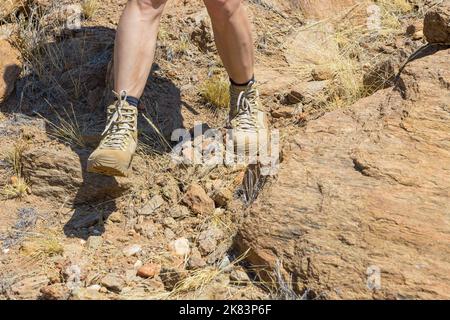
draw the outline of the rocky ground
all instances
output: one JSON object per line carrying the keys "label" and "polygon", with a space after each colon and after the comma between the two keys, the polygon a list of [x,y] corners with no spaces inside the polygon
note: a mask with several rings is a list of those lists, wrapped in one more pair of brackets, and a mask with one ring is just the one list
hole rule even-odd
{"label": "rocky ground", "polygon": [[[264,178],[256,167],[192,164],[192,152],[207,153],[208,141],[196,141],[181,154],[182,163],[175,163],[170,155],[172,130],[179,128],[221,128],[228,112],[215,98],[226,92],[226,76],[215,49],[209,21],[200,1],[170,0],[164,16],[158,40],[157,56],[140,108],[140,144],[133,165],[133,174],[127,178],[102,177],[85,172],[86,159],[97,143],[105,122],[104,107],[111,98],[111,73],[114,32],[125,1],[77,1],[13,0],[0,4],[0,191],[0,299],[212,299],[449,298],[450,286],[449,164],[450,142],[449,1],[376,1],[376,8],[371,1],[245,1],[253,23],[257,59],[256,74],[272,128],[280,129],[281,159],[279,175]],[[77,25],[78,9],[81,13],[81,25]]]}

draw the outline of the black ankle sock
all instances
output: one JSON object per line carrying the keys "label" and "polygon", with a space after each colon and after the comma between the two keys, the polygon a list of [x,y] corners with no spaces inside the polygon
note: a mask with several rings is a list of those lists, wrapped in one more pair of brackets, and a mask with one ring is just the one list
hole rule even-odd
{"label": "black ankle sock", "polygon": [[140,100],[138,98],[130,96],[127,96],[126,98],[126,102],[127,101],[129,105],[136,107],[138,107]]}
{"label": "black ankle sock", "polygon": [[232,84],[236,86],[246,86],[252,82],[255,82],[255,78],[253,75],[252,78],[248,81],[244,83],[241,84],[234,81],[233,79],[229,78],[229,79],[231,83]]}

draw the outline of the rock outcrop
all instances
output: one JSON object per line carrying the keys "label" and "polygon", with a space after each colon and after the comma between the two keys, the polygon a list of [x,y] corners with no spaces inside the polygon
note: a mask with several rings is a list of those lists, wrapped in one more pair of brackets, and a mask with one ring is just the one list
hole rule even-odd
{"label": "rock outcrop", "polygon": [[424,20],[424,33],[426,37],[428,42],[433,43],[450,43],[450,0],[444,0],[443,3],[436,6],[427,13]]}
{"label": "rock outcrop", "polygon": [[77,152],[68,147],[47,145],[45,148],[39,147],[32,148],[26,151],[23,155],[23,171],[24,175],[29,181],[34,195],[43,197],[55,203],[82,204],[88,202],[95,202],[120,196],[125,191],[131,187],[131,182],[126,178],[114,178],[85,172],[87,159],[89,155],[89,150],[84,150]]}
{"label": "rock outcrop", "polygon": [[317,297],[350,299],[383,298],[395,299],[412,298],[426,299],[435,298],[450,298],[450,72],[450,49],[435,52],[430,52],[406,66],[394,88],[382,90],[347,109],[337,110],[309,123],[292,138],[277,180],[264,191],[253,205],[236,238],[236,247],[243,252],[250,248],[248,259],[253,265],[263,266],[272,271],[280,260],[284,276],[292,276],[294,289]]}

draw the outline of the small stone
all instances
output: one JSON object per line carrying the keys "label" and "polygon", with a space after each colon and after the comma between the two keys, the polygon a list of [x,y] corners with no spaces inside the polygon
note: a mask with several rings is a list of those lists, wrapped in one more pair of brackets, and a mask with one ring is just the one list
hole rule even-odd
{"label": "small stone", "polygon": [[185,278],[186,274],[181,270],[175,268],[163,267],[161,269],[160,275],[159,275],[163,283],[166,290],[171,291],[172,291],[177,284]]}
{"label": "small stone", "polygon": [[177,184],[178,183],[172,182],[167,184],[162,187],[161,192],[165,199],[172,202],[177,202],[177,200],[179,192],[179,188]]}
{"label": "small stone", "polygon": [[163,225],[166,227],[172,228],[176,226],[176,221],[171,217],[167,217],[163,219]]}
{"label": "small stone", "polygon": [[187,265],[188,269],[196,269],[201,268],[206,266],[206,262],[205,261],[201,256],[200,252],[199,251],[196,247],[194,247],[189,258],[188,263]]}
{"label": "small stone", "polygon": [[201,257],[197,256],[191,256],[188,261],[188,268],[191,269],[197,269],[205,267],[207,265],[205,260]]}
{"label": "small stone", "polygon": [[51,300],[60,300],[64,299],[68,296],[69,292],[67,287],[60,283],[56,283],[56,284],[49,285],[41,288],[40,291],[41,295],[40,299]]}
{"label": "small stone", "polygon": [[123,214],[119,211],[114,211],[108,218],[108,220],[115,223],[119,223],[123,221]]}
{"label": "small stone", "polygon": [[317,66],[312,70],[311,74],[312,78],[316,81],[321,81],[326,80],[333,79],[335,75],[334,71],[329,67],[327,66]]}
{"label": "small stone", "polygon": [[142,249],[140,245],[135,244],[130,246],[129,246],[123,249],[123,253],[127,256],[133,256],[142,251]]}
{"label": "small stone", "polygon": [[101,288],[101,286],[97,284],[93,284],[95,285],[92,285],[88,287],[87,286],[87,290],[95,292],[99,292]]}
{"label": "small stone", "polygon": [[148,238],[153,238],[154,235],[157,231],[157,226],[152,222],[145,222],[142,224],[140,224],[140,231],[139,231],[142,235],[147,237]]}
{"label": "small stone", "polygon": [[113,292],[120,293],[122,290],[124,286],[124,282],[122,278],[121,278],[115,274],[107,274],[101,281],[101,285],[109,290]]}
{"label": "small stone", "polygon": [[91,236],[87,239],[86,244],[86,245],[89,249],[94,250],[98,249],[102,244],[103,242],[103,238],[100,236]]}
{"label": "small stone", "polygon": [[138,270],[141,266],[142,268],[143,264],[141,260],[137,260],[133,266],[135,270]]}
{"label": "small stone", "polygon": [[196,184],[192,184],[187,190],[183,198],[183,203],[187,205],[195,214],[207,214],[212,212],[215,208],[214,201],[207,195],[205,191],[200,185]]}
{"label": "small stone", "polygon": [[228,255],[225,255],[223,259],[221,261],[218,267],[219,269],[220,270],[226,272],[231,271],[231,263],[230,259]]}
{"label": "small stone", "polygon": [[146,264],[145,264],[137,270],[137,276],[144,278],[152,278],[159,274],[159,273],[161,269],[161,265],[153,263],[148,263]]}
{"label": "small stone", "polygon": [[213,198],[214,201],[217,206],[222,207],[227,207],[228,203],[233,199],[233,193],[230,189],[226,188],[222,188],[220,189],[214,193]]}
{"label": "small stone", "polygon": [[174,232],[169,228],[166,228],[164,231],[165,238],[170,241],[171,240],[176,236]]}
{"label": "small stone", "polygon": [[229,248],[228,244],[225,242],[220,242],[220,244],[219,242],[212,253],[211,253],[206,257],[205,257],[207,264],[213,265],[211,264],[217,264],[222,258],[225,255]]}
{"label": "small stone", "polygon": [[200,251],[205,255],[210,253],[214,251],[216,249],[217,245],[217,240],[221,239],[223,236],[223,232],[219,229],[216,227],[211,227],[206,230],[200,233],[198,240],[199,246]]}
{"label": "small stone", "polygon": [[176,206],[170,209],[169,214],[170,214],[172,218],[177,219],[188,217],[190,214],[189,210],[187,207],[179,205]]}
{"label": "small stone", "polygon": [[249,284],[250,280],[247,273],[244,270],[240,269],[234,269],[230,274],[230,279],[232,284],[238,285],[245,286]]}
{"label": "small stone", "polygon": [[[125,279],[128,284],[130,283],[138,280],[137,275],[137,270],[133,268],[134,269],[129,269],[125,271]],[[123,294],[123,291],[122,292]]]}
{"label": "small stone", "polygon": [[416,41],[419,40],[421,40],[424,36],[424,34],[422,30],[420,31],[415,32],[412,36],[412,39]]}
{"label": "small stone", "polygon": [[144,207],[140,210],[140,214],[143,215],[151,215],[160,207],[166,202],[164,200],[160,195],[156,195],[152,197]]}
{"label": "small stone", "polygon": [[37,299],[40,293],[40,288],[47,285],[49,280],[46,275],[35,275],[37,276],[28,277],[23,279],[18,282],[14,283],[11,287],[11,291],[22,299]]}
{"label": "small stone", "polygon": [[286,98],[286,104],[296,104],[301,102],[307,104],[321,102],[326,100],[326,92],[329,85],[328,79],[323,81],[315,81],[305,82],[294,85],[289,93]]}
{"label": "small stone", "polygon": [[290,106],[282,106],[275,109],[271,110],[271,114],[273,118],[290,118],[294,116],[294,108]]}
{"label": "small stone", "polygon": [[181,256],[185,256],[189,254],[190,252],[190,248],[189,241],[185,238],[180,238],[172,242],[171,246],[176,255]]}
{"label": "small stone", "polygon": [[100,300],[104,299],[104,298],[101,293],[108,293],[107,289],[102,287],[98,290],[94,290],[90,289],[91,287],[87,288],[78,288],[72,292],[71,299],[76,300]]}

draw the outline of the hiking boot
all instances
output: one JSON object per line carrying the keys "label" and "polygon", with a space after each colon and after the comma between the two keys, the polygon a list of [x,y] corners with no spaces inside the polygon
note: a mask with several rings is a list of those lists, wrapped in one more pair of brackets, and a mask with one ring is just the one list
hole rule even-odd
{"label": "hiking boot", "polygon": [[126,100],[126,93],[122,91],[121,95],[117,95],[118,100],[112,105],[107,108],[107,125],[102,135],[102,139],[96,150],[92,153],[88,159],[87,172],[97,173],[110,176],[128,176],[130,171],[132,158],[135,152],[137,145],[137,108],[128,104]]}
{"label": "hiking boot", "polygon": [[228,123],[228,127],[232,129],[230,135],[234,143],[236,150],[242,150],[245,154],[256,155],[261,148],[265,148],[268,143],[268,123],[267,116],[260,101],[258,90],[254,86],[254,80],[247,85],[243,86],[230,85],[230,109]]}

